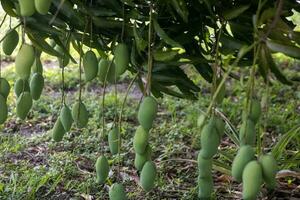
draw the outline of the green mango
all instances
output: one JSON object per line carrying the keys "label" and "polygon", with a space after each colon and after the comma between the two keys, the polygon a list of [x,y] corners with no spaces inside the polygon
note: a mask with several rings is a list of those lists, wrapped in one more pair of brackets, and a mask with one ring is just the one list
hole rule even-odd
{"label": "green mango", "polygon": [[116,183],[112,185],[109,190],[109,199],[112,200],[127,200],[127,196],[126,195],[125,190],[122,184]]}
{"label": "green mango", "polygon": [[28,80],[24,80],[20,78],[18,79],[17,80],[14,85],[14,92],[17,97],[21,96],[20,95],[23,91],[30,92],[30,88]]}
{"label": "green mango", "polygon": [[146,132],[142,126],[139,126],[136,131],[134,137],[133,142],[133,146],[136,153],[142,154],[144,153],[147,146],[148,142],[149,135],[147,131]]}
{"label": "green mango", "polygon": [[256,100],[252,100],[251,110],[249,114],[249,118],[256,124],[258,121],[260,117],[261,113],[261,106],[260,102]]}
{"label": "green mango", "polygon": [[33,102],[31,94],[28,92],[22,92],[18,98],[17,101],[16,111],[17,115],[20,119],[24,120],[28,114],[32,106]]}
{"label": "green mango", "polygon": [[35,60],[31,68],[33,73],[38,73],[42,75],[43,75],[43,66],[41,62],[40,57],[36,56]]}
{"label": "green mango", "polygon": [[154,97],[148,96],[144,98],[139,108],[138,115],[138,121],[143,128],[147,131],[151,129],[152,125],[157,113],[158,107],[157,102]]}
{"label": "green mango", "polygon": [[90,50],[85,53],[83,57],[83,67],[85,75],[85,79],[86,81],[90,81],[94,79],[97,75],[98,71],[98,61],[96,56],[94,52]]}
{"label": "green mango", "polygon": [[102,184],[104,184],[108,176],[109,172],[109,164],[107,158],[104,156],[99,156],[97,160],[95,165],[97,178],[97,183]]}
{"label": "green mango", "polygon": [[220,137],[221,138],[224,134],[225,128],[225,124],[223,120],[219,117],[214,115],[210,120],[211,122],[209,123],[213,123]]}
{"label": "green mango", "polygon": [[74,121],[79,128],[82,128],[86,126],[88,122],[89,116],[89,114],[84,103],[80,101],[81,102],[77,102],[73,105],[72,112],[72,117]]}
{"label": "green mango", "polygon": [[62,58],[58,58],[60,68],[61,67],[65,67],[69,64],[70,60],[70,58],[66,55],[61,46],[57,45],[56,45],[54,49],[58,52],[64,56]]}
{"label": "green mango", "polygon": [[35,7],[34,0],[19,0],[20,10],[20,12],[21,16],[26,17],[28,17],[34,14],[35,12]]}
{"label": "green mango", "polygon": [[0,125],[4,123],[6,121],[8,113],[8,108],[6,102],[6,98],[4,98],[0,93]]}
{"label": "green mango", "polygon": [[36,11],[37,9],[37,12],[43,15],[47,14],[50,8],[52,0],[34,0]]}
{"label": "green mango", "polygon": [[98,67],[98,75],[99,79],[103,84],[105,80],[105,78],[110,83],[115,83],[119,78],[116,74],[116,68],[114,63],[104,58],[100,60]]}
{"label": "green mango", "polygon": [[103,59],[100,60],[98,66],[98,75],[100,82],[104,83],[106,76],[106,75],[108,72],[109,66],[111,61],[108,60],[103,58]]}
{"label": "green mango", "polygon": [[114,127],[109,133],[108,137],[108,141],[111,154],[114,155],[119,153],[119,135],[120,135],[118,127]]}
{"label": "green mango", "polygon": [[70,131],[72,125],[74,120],[73,120],[71,111],[69,107],[68,106],[64,104],[64,105],[61,110],[60,113],[60,119],[63,126],[66,132]]}
{"label": "green mango", "polygon": [[14,29],[12,29],[7,32],[2,44],[2,46],[4,54],[9,55],[11,55],[17,46],[19,41],[19,37],[18,32]]}
{"label": "green mango", "polygon": [[242,145],[251,145],[251,146],[255,145],[256,139],[255,125],[251,119],[248,119],[244,121],[240,129],[239,137],[241,146]]}
{"label": "green mango", "polygon": [[10,86],[8,82],[5,78],[0,78],[0,95],[2,95],[6,100],[8,96],[10,91]]}
{"label": "green mango", "polygon": [[211,176],[212,170],[212,159],[206,159],[202,157],[201,153],[199,153],[198,156],[197,160],[198,166],[198,177],[202,178],[206,178],[210,176]]}
{"label": "green mango", "polygon": [[30,84],[30,89],[32,97],[34,100],[38,100],[40,97],[42,93],[44,86],[44,78],[41,74],[37,73],[34,73],[31,79]]}
{"label": "green mango", "polygon": [[242,181],[243,179],[243,191],[242,193],[243,199],[248,200],[254,200],[256,199],[261,187],[262,181],[262,169],[258,161],[250,161],[246,166],[243,172]]}
{"label": "green mango", "polygon": [[33,65],[35,58],[35,54],[34,49],[31,45],[25,44],[23,44],[20,49],[16,57],[15,62],[16,74],[17,72],[18,77],[24,80],[28,79],[30,75],[31,70],[31,66]]}
{"label": "green mango", "polygon": [[[225,82],[221,87],[219,92],[217,96],[216,97],[216,102],[217,104],[221,104],[225,96],[226,92]],[[219,80],[218,82],[220,82]]]}
{"label": "green mango", "polygon": [[62,141],[64,134],[66,133],[60,119],[61,118],[57,118],[57,119],[52,130],[52,137],[55,142],[59,142]]}
{"label": "green mango", "polygon": [[206,159],[210,159],[217,153],[219,144],[220,144],[220,137],[213,123],[207,123],[209,124],[205,125],[201,133],[201,148],[202,148],[200,153],[202,157]]}
{"label": "green mango", "polygon": [[276,174],[278,170],[278,167],[276,161],[273,156],[274,155],[268,154],[264,155],[262,155],[259,160],[260,165],[261,164],[263,176],[264,181],[265,181],[268,188],[273,189],[276,187]]}
{"label": "green mango", "polygon": [[202,178],[198,177],[198,198],[201,200],[207,200],[211,199],[211,196],[213,192],[213,180],[212,176],[207,176],[209,177]]}
{"label": "green mango", "polygon": [[127,69],[129,64],[129,60],[130,58],[128,48],[126,44],[122,43],[121,43],[117,45],[114,52],[114,56],[116,68],[116,74],[119,76],[123,74]]}
{"label": "green mango", "polygon": [[243,171],[246,165],[251,161],[255,159],[255,153],[252,147],[248,145],[244,145],[246,146],[241,146],[236,155],[233,161],[232,166],[231,172],[233,177],[238,181],[241,182],[242,180]]}
{"label": "green mango", "polygon": [[141,171],[143,167],[146,162],[151,160],[151,156],[152,152],[150,145],[147,145],[145,152],[142,154],[135,153],[135,158],[134,162],[135,168],[139,171]]}
{"label": "green mango", "polygon": [[201,116],[200,114],[197,120],[197,126],[200,127],[202,126],[205,120],[205,115],[201,114]]}
{"label": "green mango", "polygon": [[141,172],[140,177],[140,184],[143,189],[147,192],[148,192],[155,186],[156,172],[157,174],[155,163],[151,161],[147,161],[144,165]]}

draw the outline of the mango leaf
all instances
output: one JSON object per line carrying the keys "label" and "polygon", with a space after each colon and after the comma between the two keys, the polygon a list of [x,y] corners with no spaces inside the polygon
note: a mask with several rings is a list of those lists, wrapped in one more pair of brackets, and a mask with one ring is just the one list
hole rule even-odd
{"label": "mango leaf", "polygon": [[135,40],[135,43],[139,54],[142,52],[140,51],[144,51],[147,46],[147,42],[141,37],[140,36],[137,30],[137,24],[135,23],[133,27],[133,32]]}
{"label": "mango leaf", "polygon": [[233,19],[237,17],[247,10],[250,6],[251,5],[241,5],[243,6],[238,6],[228,10],[226,10],[223,12],[223,16],[225,20],[229,20]]}
{"label": "mango leaf", "polygon": [[290,57],[291,57],[295,58],[300,59],[300,48],[299,48],[295,46],[287,45],[279,43],[275,41],[267,40],[266,43],[269,49],[273,51],[274,52],[279,52],[284,54]]}
{"label": "mango leaf", "polygon": [[44,38],[41,38],[38,34],[34,34],[34,35],[30,33],[27,33],[27,35],[35,47],[44,52],[49,54],[50,55],[61,58],[64,56],[58,52],[50,45],[46,42]]}
{"label": "mango leaf", "polygon": [[266,46],[264,49],[265,54],[265,58],[267,62],[267,64],[268,64],[271,71],[279,81],[283,83],[283,84],[292,85],[292,82],[288,80],[278,67],[275,63],[270,51],[269,50]]}
{"label": "mango leaf", "polygon": [[187,8],[187,6],[185,0],[172,0],[171,3],[172,5],[176,11],[181,17],[186,24],[188,22],[188,18],[189,12]]}
{"label": "mango leaf", "polygon": [[1,5],[3,9],[9,16],[13,17],[17,17],[17,14],[15,12],[15,6],[13,2],[9,0],[1,0]]}
{"label": "mango leaf", "polygon": [[163,29],[161,28],[156,20],[157,19],[153,19],[153,22],[154,28],[158,36],[168,44],[174,47],[182,47],[181,45],[169,37]]}
{"label": "mango leaf", "polygon": [[[77,63],[75,59],[73,58],[69,52],[69,50],[67,49],[65,44],[57,37],[53,37],[53,38],[56,43],[56,44],[60,46],[64,54],[64,56],[67,56],[72,62],[76,64]],[[66,41],[66,42],[68,46],[70,42],[70,38],[68,39],[69,41]]]}

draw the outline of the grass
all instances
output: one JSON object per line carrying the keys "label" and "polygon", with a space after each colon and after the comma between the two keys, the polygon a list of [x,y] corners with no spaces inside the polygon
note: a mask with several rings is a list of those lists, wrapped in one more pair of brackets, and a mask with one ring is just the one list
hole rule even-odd
{"label": "grass", "polygon": [[[108,186],[116,182],[117,158],[109,153],[107,138],[108,131],[113,125],[114,115],[120,108],[130,76],[126,76],[118,86],[118,98],[116,102],[113,85],[108,87],[104,111],[101,107],[102,93],[102,87],[96,80],[86,86],[83,91],[83,102],[87,105],[90,115],[88,127],[80,130],[74,126],[70,132],[66,134],[62,142],[56,143],[51,140],[51,129],[60,111],[60,78],[57,74],[58,69],[52,61],[45,71],[46,85],[43,95],[39,101],[34,102],[33,108],[25,122],[15,118],[15,97],[11,92],[8,102],[10,109],[9,119],[5,125],[0,128],[0,193],[0,199],[108,199]],[[150,135],[150,143],[153,153],[152,158],[158,167],[158,176],[155,189],[146,195],[138,185],[138,174],[133,166],[134,154],[132,141],[135,129],[138,125],[136,117],[137,109],[141,94],[135,85],[125,106],[122,131],[121,176],[129,198],[134,199],[194,199],[197,192],[196,174],[197,168],[195,160],[199,149],[199,131],[197,125],[197,119],[200,113],[206,110],[209,103],[208,84],[198,77],[194,77],[203,90],[199,95],[199,100],[191,101],[174,98],[167,96],[163,99],[159,99],[159,112]],[[297,85],[290,87],[274,82],[270,96],[269,112],[263,116],[258,131],[262,131],[264,123],[267,123],[264,152],[269,152],[275,145],[280,169],[299,170],[299,150],[300,138],[299,133],[299,89]],[[222,141],[220,152],[215,158],[214,174],[215,186],[215,199],[239,199],[241,187],[229,177],[230,166],[236,151],[236,147],[228,137],[224,137]],[[233,129],[238,132],[241,122],[242,104],[245,94],[244,85],[234,79],[227,83],[227,96],[220,109],[227,117],[233,125]],[[286,197],[297,197],[297,189],[292,189],[300,182],[291,175],[278,179],[279,185],[278,189],[272,193],[262,190],[261,196]],[[94,163],[100,154],[105,154],[109,159],[111,170],[106,185],[96,185]],[[71,107],[77,99],[78,93],[78,72],[76,66],[67,67],[66,75],[67,85],[67,104]],[[16,79],[12,64],[5,68],[3,75],[13,84]],[[261,98],[265,86],[259,79],[256,88],[256,93]],[[104,138],[100,137],[103,128],[101,118],[104,114],[106,120]],[[285,69],[285,73],[292,76],[299,72],[296,65],[294,70]],[[227,127],[228,136],[234,133]]]}

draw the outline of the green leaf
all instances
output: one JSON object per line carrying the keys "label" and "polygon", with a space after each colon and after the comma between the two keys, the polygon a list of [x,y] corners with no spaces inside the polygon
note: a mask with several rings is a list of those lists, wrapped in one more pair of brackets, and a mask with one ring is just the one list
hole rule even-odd
{"label": "green leaf", "polygon": [[272,154],[273,154],[276,160],[280,159],[281,156],[285,150],[286,147],[292,139],[299,136],[300,126],[298,125],[299,126],[294,127],[286,133],[283,135],[281,137],[273,148],[272,150]]}
{"label": "green leaf", "polygon": [[135,40],[135,43],[139,54],[142,52],[140,51],[144,51],[147,46],[147,42],[141,37],[140,36],[137,30],[137,24],[135,23],[133,27],[133,32]]}
{"label": "green leaf", "polygon": [[182,49],[182,46],[177,42],[170,38],[162,28],[161,28],[156,20],[157,19],[153,19],[153,22],[154,28],[158,36],[168,44],[174,47],[181,47]]}
{"label": "green leaf", "polygon": [[264,53],[267,64],[269,67],[271,71],[279,81],[283,83],[288,85],[292,85],[292,82],[288,80],[278,67],[275,63],[270,51],[269,50],[266,46],[262,46],[262,51],[263,49]]}
{"label": "green leaf", "polygon": [[274,52],[279,52],[284,54],[290,57],[291,57],[295,58],[300,59],[300,48],[299,48],[295,46],[287,45],[279,43],[274,41],[268,40],[266,43],[269,49],[273,51]]}
{"label": "green leaf", "polygon": [[186,24],[188,22],[188,18],[189,12],[187,8],[187,6],[185,0],[172,0],[171,3],[172,5],[176,11],[181,17]]}
{"label": "green leaf", "polygon": [[237,17],[247,10],[250,6],[251,5],[243,5],[241,6],[237,6],[229,10],[225,10],[223,13],[223,16],[225,20],[229,20],[233,19]]}
{"label": "green leaf", "polygon": [[53,47],[46,42],[44,38],[42,38],[38,35],[35,34],[33,35],[29,33],[27,33],[27,35],[35,47],[44,52],[48,54],[53,56],[62,58],[64,56],[62,55],[55,50],[54,49]]}

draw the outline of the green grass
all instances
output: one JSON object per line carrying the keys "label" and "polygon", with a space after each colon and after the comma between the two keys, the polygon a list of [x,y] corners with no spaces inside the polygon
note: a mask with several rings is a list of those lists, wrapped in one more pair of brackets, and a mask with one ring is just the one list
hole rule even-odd
{"label": "green grass", "polygon": [[[60,92],[61,82],[57,66],[45,69],[46,86],[43,95],[39,101],[34,102],[34,106],[27,119],[23,122],[15,118],[15,98],[12,91],[8,101],[10,108],[9,118],[6,124],[1,127],[0,142],[0,199],[61,199],[82,198],[107,199],[108,186],[117,181],[117,158],[109,153],[107,138],[108,131],[112,127],[115,111],[119,111],[130,76],[126,76],[119,87],[117,105],[113,88],[109,85],[105,101],[105,109],[101,107],[102,96],[101,87],[97,80],[86,86],[83,91],[83,102],[87,105],[90,115],[88,127],[80,130],[74,126],[70,132],[66,134],[62,142],[56,143],[51,140],[51,129],[59,113],[60,107]],[[136,117],[140,94],[136,87],[125,104],[122,133],[121,174],[123,183],[130,199],[193,199],[197,192],[196,173],[197,169],[195,161],[199,148],[199,130],[197,126],[197,119],[200,113],[205,111],[210,102],[209,93],[201,92],[197,101],[184,100],[167,96],[163,99],[159,99],[159,112],[150,135],[150,142],[153,152],[152,158],[158,166],[158,176],[155,189],[146,195],[138,185],[138,175],[133,165],[134,154],[132,143],[134,132],[138,125]],[[299,127],[299,95],[294,91],[299,91],[299,86],[288,87],[274,81],[271,91],[268,115],[264,115],[260,122],[260,131],[262,131],[265,121],[267,125],[267,133],[265,139],[265,152],[269,152],[274,145],[278,154],[277,159],[281,169],[299,170],[299,156],[300,138],[299,134],[295,134],[295,128]],[[226,136],[221,146],[221,154],[216,156],[214,176],[217,188],[215,198],[232,199],[235,192],[240,190],[237,183],[230,181],[228,174],[232,160],[235,154],[236,146]],[[238,132],[241,121],[242,105],[245,95],[245,86],[236,80],[230,80],[227,85],[227,96],[220,109],[227,117],[233,125],[233,129]],[[100,154],[105,154],[108,158],[111,165],[111,172],[106,185],[96,185],[94,163]],[[71,66],[66,69],[67,91],[67,105],[72,106],[78,97],[78,70],[76,66]],[[3,76],[7,78],[12,85],[16,78],[13,69],[13,64],[5,68]],[[259,80],[256,86],[256,93],[260,98],[266,86]],[[204,91],[208,91],[208,84],[198,77],[194,77]],[[229,181],[220,181],[220,172],[224,172]],[[105,116],[105,133],[102,133],[102,116]],[[288,177],[280,181],[284,183],[297,181]],[[232,131],[227,127],[227,135],[233,135]],[[287,69],[286,74],[295,74],[295,72]],[[264,189],[263,196],[267,195]],[[286,136],[291,136],[289,140]]]}

